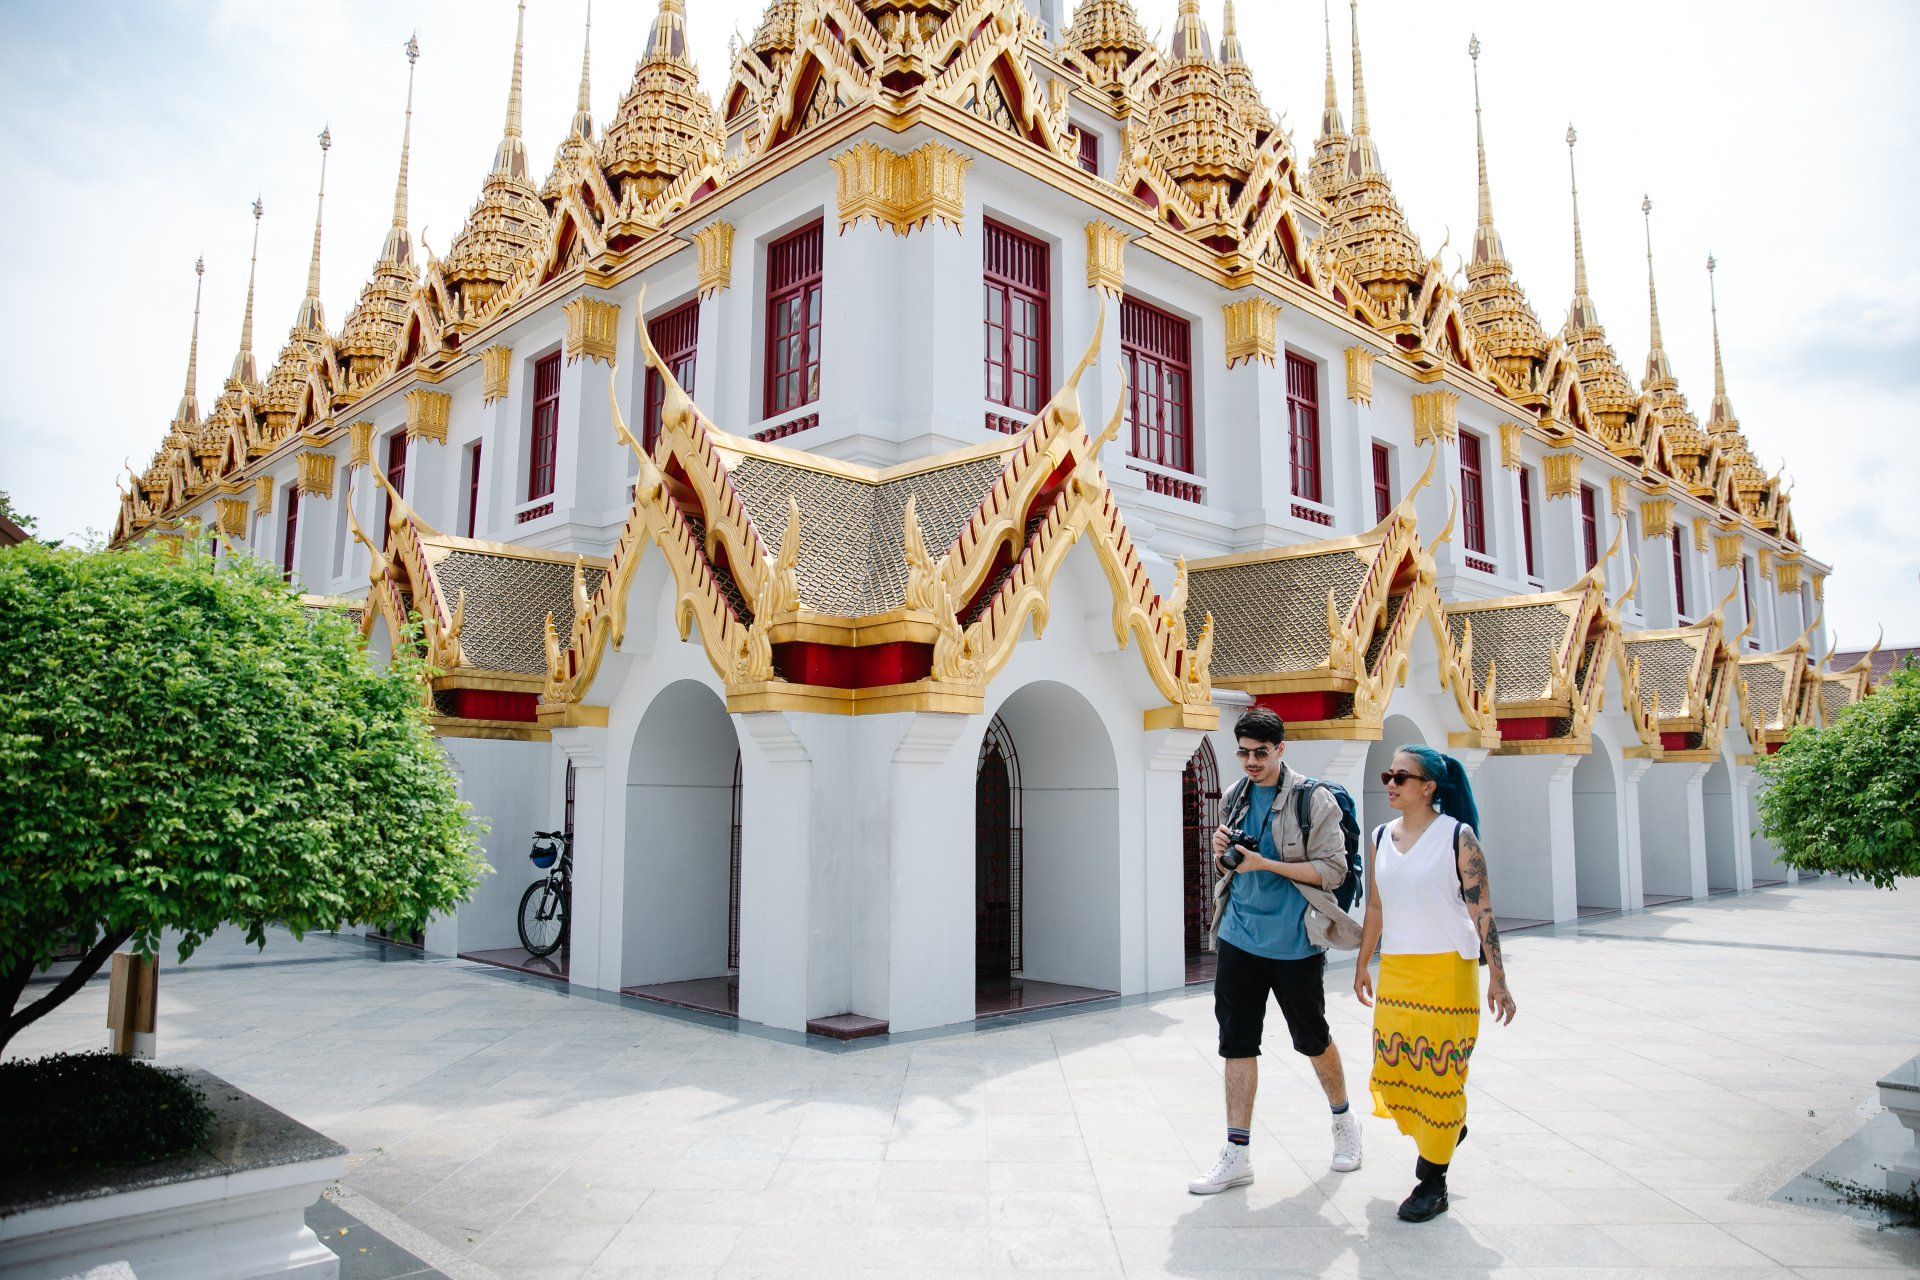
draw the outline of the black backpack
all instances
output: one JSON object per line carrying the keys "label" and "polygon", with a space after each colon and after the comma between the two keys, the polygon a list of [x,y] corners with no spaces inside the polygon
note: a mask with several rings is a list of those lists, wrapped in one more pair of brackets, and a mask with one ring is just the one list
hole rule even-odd
{"label": "black backpack", "polygon": [[1347,875],[1334,892],[1334,897],[1343,911],[1349,911],[1364,895],[1364,861],[1361,849],[1361,835],[1355,803],[1350,791],[1338,784],[1303,777],[1298,780],[1295,799],[1297,824],[1304,844],[1311,831],[1310,812],[1312,793],[1315,789],[1324,788],[1329,792],[1339,808],[1341,832],[1346,855]]}

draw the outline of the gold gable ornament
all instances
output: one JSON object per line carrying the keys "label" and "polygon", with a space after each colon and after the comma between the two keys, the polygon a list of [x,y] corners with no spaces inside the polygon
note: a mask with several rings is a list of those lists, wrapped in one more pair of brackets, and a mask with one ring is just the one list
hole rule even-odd
{"label": "gold gable ornament", "polygon": [[1743,539],[1737,534],[1714,534],[1714,541],[1717,567],[1730,568],[1738,566],[1741,561],[1743,549]]}
{"label": "gold gable ornament", "polygon": [[1227,366],[1230,370],[1242,362],[1257,360],[1273,366],[1277,355],[1277,322],[1280,311],[1279,305],[1264,298],[1253,297],[1226,304],[1224,310]]}
{"label": "gold gable ornament", "polygon": [[1571,498],[1579,488],[1579,470],[1582,456],[1577,453],[1569,451],[1549,454],[1544,457],[1545,485],[1545,495],[1549,499]]}
{"label": "gold gable ornament", "polygon": [[229,539],[240,539],[246,536],[249,511],[249,501],[242,496],[216,499],[216,514],[217,526]]}
{"label": "gold gable ornament", "polygon": [[275,483],[271,475],[261,475],[255,479],[255,506],[260,514],[264,516],[272,511]]}
{"label": "gold gable ornament", "polygon": [[868,216],[902,237],[932,219],[948,223],[957,231],[964,227],[964,180],[970,159],[945,145],[929,142],[904,156],[864,141],[831,160],[837,177],[837,204],[839,227],[843,232]]}
{"label": "gold gable ornament", "polygon": [[372,439],[375,427],[373,422],[366,420],[360,420],[349,424],[349,450],[347,462],[348,468],[372,465]]}
{"label": "gold gable ornament", "polygon": [[704,300],[730,288],[735,227],[729,222],[715,222],[693,234],[692,239],[699,252],[698,291],[700,297]]}
{"label": "gold gable ornament", "polygon": [[1797,562],[1781,561],[1775,567],[1776,586],[1780,594],[1785,595],[1797,594],[1801,584],[1801,567]]}
{"label": "gold gable ornament", "polygon": [[407,411],[405,431],[409,442],[425,439],[442,445],[447,442],[450,410],[450,394],[417,388],[406,393],[405,400]]}
{"label": "gold gable ornament", "polygon": [[482,350],[482,387],[483,405],[489,405],[505,398],[509,393],[512,352],[507,346],[497,344]]}
{"label": "gold gable ornament", "polygon": [[1519,423],[1504,422],[1499,425],[1499,433],[1502,468],[1518,472],[1522,466],[1522,442],[1524,438],[1524,429]]}
{"label": "gold gable ornament", "polygon": [[1824,583],[1827,575],[1818,573],[1809,574],[1813,599],[1817,601],[1824,601]]}
{"label": "gold gable ornament", "polygon": [[1623,476],[1611,476],[1609,480],[1609,508],[1616,517],[1624,517],[1628,514],[1629,506],[1630,480]]}
{"label": "gold gable ornament", "polygon": [[332,497],[334,476],[337,459],[331,453],[309,449],[298,454],[297,486],[302,496]]}
{"label": "gold gable ornament", "polygon": [[1757,563],[1760,577],[1765,580],[1772,580],[1774,576],[1774,556],[1771,549],[1763,547],[1757,551]]}
{"label": "gold gable ornament", "polygon": [[582,296],[570,300],[563,308],[567,323],[563,347],[569,364],[584,357],[614,366],[620,309],[618,304]]}
{"label": "gold gable ornament", "polygon": [[1098,221],[1086,223],[1087,255],[1087,286],[1099,289],[1116,298],[1120,297],[1124,290],[1124,250],[1129,236],[1122,229]]}
{"label": "gold gable ornament", "polygon": [[1375,356],[1371,349],[1357,345],[1345,349],[1347,379],[1346,396],[1351,402],[1370,407],[1372,398]]}
{"label": "gold gable ornament", "polygon": [[1692,524],[1693,545],[1697,552],[1706,553],[1709,549],[1709,542],[1711,526],[1711,521],[1705,516],[1695,518]]}
{"label": "gold gable ornament", "polygon": [[1457,414],[1458,396],[1442,389],[1415,395],[1412,399],[1413,421],[1413,437],[1416,445],[1456,441],[1458,434]]}
{"label": "gold gable ornament", "polygon": [[1674,534],[1674,503],[1670,500],[1663,499],[1645,502],[1640,506],[1642,536],[1647,539],[1668,538]]}

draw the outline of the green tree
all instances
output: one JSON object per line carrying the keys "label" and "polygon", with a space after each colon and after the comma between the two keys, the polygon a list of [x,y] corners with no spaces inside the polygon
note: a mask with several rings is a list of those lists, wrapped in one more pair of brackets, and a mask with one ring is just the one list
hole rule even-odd
{"label": "green tree", "polygon": [[1878,887],[1891,888],[1898,877],[1920,875],[1920,671],[1909,665],[1892,673],[1882,685],[1827,727],[1795,730],[1777,753],[1760,761],[1758,769],[1768,783],[1759,800],[1762,831],[1792,867],[1863,877]]}
{"label": "green tree", "polygon": [[[469,815],[426,722],[417,663],[403,652],[383,671],[374,666],[350,620],[333,611],[306,609],[275,573],[242,556],[210,556],[205,546],[92,553],[26,544],[0,551],[0,928],[0,1045],[74,993],[111,953],[130,941],[141,954],[155,954],[164,929],[177,933],[182,961],[218,926],[234,923],[259,947],[272,923],[300,934],[358,923],[408,931],[470,896],[482,868]],[[87,949],[77,969],[39,999],[18,1009],[27,981],[76,940]]]}
{"label": "green tree", "polygon": [[0,516],[10,520],[22,530],[30,535],[36,530],[38,522],[36,518],[15,507],[9,493],[0,490]]}

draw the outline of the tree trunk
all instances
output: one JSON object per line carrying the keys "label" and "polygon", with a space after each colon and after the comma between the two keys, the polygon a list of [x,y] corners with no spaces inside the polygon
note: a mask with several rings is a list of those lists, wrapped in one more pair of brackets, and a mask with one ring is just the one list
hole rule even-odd
{"label": "tree trunk", "polygon": [[73,971],[56,983],[48,994],[16,1013],[14,1008],[31,972],[31,966],[23,966],[8,974],[0,985],[0,995],[5,997],[5,1019],[0,1024],[0,1054],[4,1054],[6,1047],[17,1033],[49,1012],[77,992],[100,968],[108,958],[131,938],[134,931],[130,928],[101,938],[84,956]]}

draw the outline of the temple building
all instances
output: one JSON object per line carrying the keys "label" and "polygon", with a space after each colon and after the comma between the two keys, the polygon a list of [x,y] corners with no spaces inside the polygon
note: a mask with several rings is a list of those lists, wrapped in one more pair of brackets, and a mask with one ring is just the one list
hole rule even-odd
{"label": "temple building", "polygon": [[[337,333],[319,299],[320,214],[306,295],[264,378],[252,347],[253,288],[231,375],[201,416],[196,312],[186,388],[158,451],[120,499],[119,543],[217,529],[220,552],[276,564],[317,607],[351,611],[378,659],[409,643],[430,661],[433,719],[498,874],[423,936],[426,949],[542,968],[572,984],[840,1034],[921,1029],[1049,1003],[1169,990],[1209,974],[1207,849],[1243,708],[1266,705],[1289,723],[1289,764],[1352,789],[1370,826],[1387,815],[1377,775],[1403,741],[1449,749],[1473,770],[1502,917],[1554,922],[1794,878],[1755,832],[1756,760],[1798,725],[1829,721],[1871,688],[1871,654],[1833,670],[1819,616],[1828,565],[1799,542],[1786,479],[1761,469],[1731,407],[1713,314],[1716,387],[1702,427],[1663,347],[1651,202],[1643,202],[1652,344],[1637,386],[1603,329],[1570,185],[1571,299],[1549,324],[1505,256],[1478,112],[1501,99],[1497,53],[1471,44],[1476,119],[1417,135],[1478,170],[1478,221],[1462,279],[1427,252],[1395,197],[1364,92],[1361,7],[1327,23],[1325,100],[1311,153],[1301,150],[1249,68],[1230,0],[1183,0],[1164,48],[1123,0],[773,0],[712,100],[690,60],[684,0],[662,0],[614,116],[592,118],[590,31],[575,114],[544,176],[522,131],[521,57],[528,42],[581,38],[492,5],[508,102],[501,134],[473,139],[477,200],[443,258],[413,237],[406,199],[413,80],[390,68],[400,159],[392,209],[349,211],[378,257]],[[565,827],[575,842],[570,941],[547,962],[518,953],[515,920],[533,831]],[[1333,37],[1345,28],[1351,69],[1343,113]]]}

